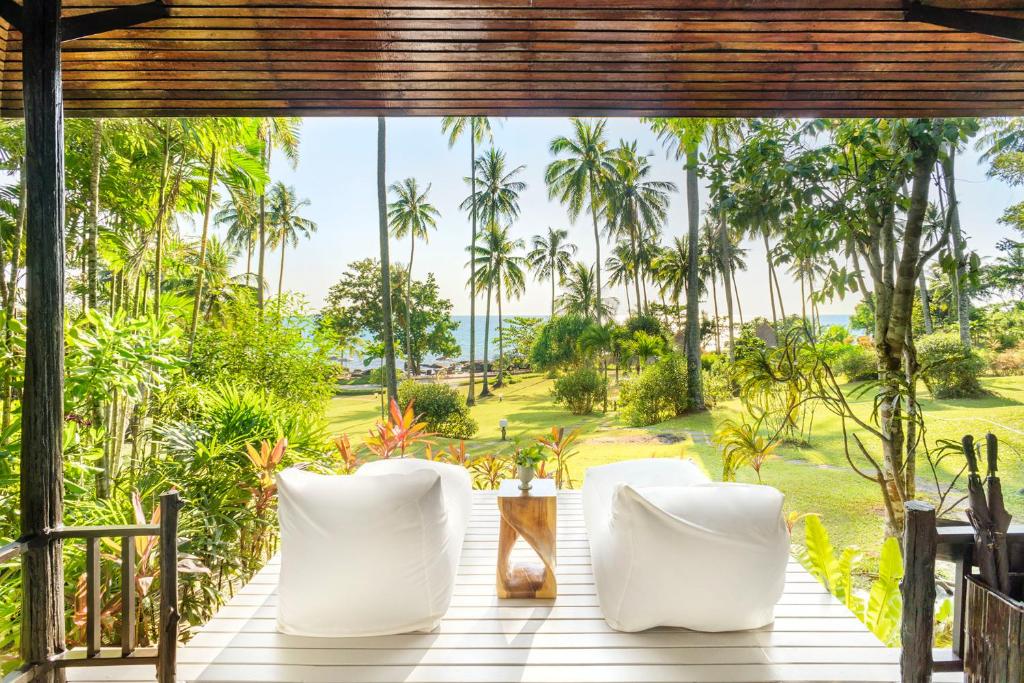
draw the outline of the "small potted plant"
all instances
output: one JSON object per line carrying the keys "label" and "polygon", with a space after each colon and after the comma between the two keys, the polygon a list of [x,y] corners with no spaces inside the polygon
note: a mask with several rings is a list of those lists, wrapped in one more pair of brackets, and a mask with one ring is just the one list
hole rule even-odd
{"label": "small potted plant", "polygon": [[517,470],[517,477],[520,481],[520,490],[526,491],[530,489],[532,485],[530,483],[535,476],[535,471],[537,466],[546,460],[545,450],[541,444],[536,443],[531,445],[517,450],[514,459]]}

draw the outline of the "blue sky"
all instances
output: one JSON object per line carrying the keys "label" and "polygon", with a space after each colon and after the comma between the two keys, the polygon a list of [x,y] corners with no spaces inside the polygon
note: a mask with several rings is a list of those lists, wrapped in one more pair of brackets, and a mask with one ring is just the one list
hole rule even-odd
{"label": "blue sky", "polygon": [[[306,215],[318,224],[318,233],[286,256],[285,289],[303,293],[312,306],[317,307],[350,261],[378,255],[376,193],[376,120],[372,118],[322,118],[303,121],[300,162],[293,171],[282,158],[274,158],[272,176],[296,187],[297,193],[311,202]],[[467,196],[468,142],[463,140],[450,150],[437,118],[402,118],[388,120],[388,183],[412,176],[424,185],[431,184],[431,199],[442,215],[437,229],[427,245],[417,244],[414,272],[422,277],[429,271],[437,276],[443,295],[453,300],[455,314],[468,314],[463,267],[470,230],[467,217],[457,206]],[[527,166],[522,176],[528,187],[521,199],[522,213],[512,232],[525,240],[549,226],[568,228],[583,260],[593,262],[594,247],[592,229],[585,217],[573,226],[560,204],[548,200],[543,180],[544,168],[550,160],[547,144],[554,136],[569,132],[568,120],[556,118],[501,119],[495,122],[495,144],[507,152],[509,164]],[[958,161],[957,178],[962,210],[962,222],[972,247],[985,257],[995,254],[994,244],[1010,232],[996,222],[1005,207],[1021,198],[1021,190],[986,177],[986,167],[978,162],[977,153],[970,149]],[[681,164],[667,157],[651,131],[636,119],[611,119],[607,127],[611,141],[638,139],[640,151],[654,152],[655,178],[672,181],[682,188]],[[749,269],[737,277],[744,316],[770,314],[765,284],[767,272],[762,246],[747,244]],[[531,281],[523,299],[504,305],[506,314],[541,314],[549,311],[550,285]],[[685,231],[685,196],[682,192],[672,195],[665,241]],[[851,312],[855,302],[849,299],[824,305],[822,313]],[[407,262],[409,241],[392,242],[392,260]],[[799,286],[787,280],[781,285],[787,301],[799,302]],[[278,254],[273,254],[268,270],[276,276]],[[626,309],[623,291],[611,292],[621,300],[620,314]],[[706,201],[706,190],[702,189],[702,203]]]}

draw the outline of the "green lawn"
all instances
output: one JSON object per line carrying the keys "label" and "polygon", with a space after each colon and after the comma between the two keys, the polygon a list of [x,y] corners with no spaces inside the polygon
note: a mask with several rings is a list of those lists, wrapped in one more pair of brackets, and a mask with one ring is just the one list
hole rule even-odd
{"label": "green lawn", "polygon": [[[721,456],[706,440],[720,420],[736,415],[741,406],[736,400],[707,413],[689,415],[642,429],[624,426],[614,413],[575,417],[552,403],[550,396],[551,381],[540,375],[527,375],[497,392],[495,396],[478,402],[471,413],[481,426],[477,436],[466,442],[470,454],[509,451],[516,440],[534,437],[557,425],[583,431],[577,456],[572,462],[573,477],[579,482],[586,467],[623,459],[650,457],[688,457],[696,460],[715,480],[721,478]],[[875,554],[882,538],[882,503],[876,485],[857,476],[845,462],[838,419],[822,410],[817,410],[810,447],[783,446],[762,470],[764,481],[786,493],[787,509],[820,514],[836,546],[858,545],[870,555]],[[992,396],[973,400],[923,401],[930,443],[939,438],[958,439],[967,432],[981,438],[987,430],[996,433],[1001,440],[1002,471],[1008,506],[1018,520],[1024,517],[1024,377],[983,379]],[[380,401],[376,395],[341,396],[332,400],[327,413],[332,434],[348,433],[356,444],[380,415]],[[499,419],[509,419],[508,442],[500,441]],[[872,405],[863,399],[856,406],[867,415]],[[931,477],[925,461],[918,466],[921,477]],[[741,472],[740,480],[756,481],[752,471]],[[920,492],[926,496],[933,490],[933,486]]]}

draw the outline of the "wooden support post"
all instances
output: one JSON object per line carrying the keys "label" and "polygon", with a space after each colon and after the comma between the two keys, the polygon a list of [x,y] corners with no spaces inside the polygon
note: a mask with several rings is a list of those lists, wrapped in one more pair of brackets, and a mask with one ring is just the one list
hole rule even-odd
{"label": "wooden support post", "polygon": [[102,612],[100,590],[100,538],[88,538],[86,542],[86,655],[91,658],[96,656],[100,653],[102,635],[101,630],[101,616]]}
{"label": "wooden support post", "polygon": [[122,537],[121,562],[121,593],[122,611],[121,634],[121,646],[122,656],[128,657],[136,648],[136,600],[135,577],[135,537]]}
{"label": "wooden support post", "polygon": [[[61,0],[32,0],[23,6],[22,27],[23,88],[26,141],[25,177],[27,198],[26,217],[26,339],[24,388],[22,406],[22,446],[20,462],[21,531],[24,536],[47,538],[47,542],[35,546],[23,555],[21,657],[28,665],[44,662],[65,650],[62,543],[48,539],[47,531],[61,526],[63,507],[63,470],[62,451],[64,348],[63,327],[64,297],[64,166],[60,44]],[[63,681],[63,672],[53,670],[45,675],[46,680]]]}
{"label": "wooden support post", "polygon": [[178,515],[181,504],[178,492],[173,491],[160,495],[161,526],[159,541],[160,563],[160,623],[158,651],[157,677],[158,683],[174,683],[176,674],[176,658],[179,620],[177,586],[177,537]]}
{"label": "wooden support post", "polygon": [[936,516],[934,507],[922,501],[910,501],[905,504],[904,559],[904,575],[900,586],[903,602],[903,610],[901,628],[901,680],[905,683],[927,683],[931,681],[933,666],[932,652],[935,596],[935,566],[937,547]]}

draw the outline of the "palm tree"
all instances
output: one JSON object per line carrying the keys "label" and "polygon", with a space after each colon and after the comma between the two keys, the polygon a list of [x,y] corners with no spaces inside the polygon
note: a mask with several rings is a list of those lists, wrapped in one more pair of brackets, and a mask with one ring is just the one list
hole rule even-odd
{"label": "palm tree", "polygon": [[410,258],[406,275],[405,318],[406,367],[408,372],[413,372],[412,338],[411,333],[411,294],[412,272],[416,240],[428,241],[429,231],[437,228],[437,220],[440,216],[439,211],[427,201],[430,185],[421,193],[417,181],[413,178],[408,178],[400,182],[392,184],[389,191],[397,197],[388,208],[388,219],[392,234],[397,239],[410,237]]}
{"label": "palm tree", "polygon": [[501,328],[502,314],[502,291],[509,297],[519,297],[525,289],[525,276],[523,269],[525,258],[515,253],[525,247],[523,240],[509,237],[510,227],[501,228],[492,223],[485,231],[481,242],[471,256],[476,262],[477,287],[486,287],[487,296],[485,323],[484,365],[483,388],[479,396],[487,396],[491,392],[488,383],[488,365],[490,302],[494,292],[498,308],[499,357],[498,376],[493,386],[500,387],[503,382],[503,333]]}
{"label": "palm tree", "polygon": [[568,232],[563,229],[553,229],[548,227],[547,235],[534,235],[532,239],[532,249],[527,256],[528,267],[535,273],[536,280],[551,279],[551,315],[555,316],[555,291],[556,281],[560,284],[564,279],[572,263],[572,257],[577,253],[577,245],[568,242]]}
{"label": "palm tree", "polygon": [[613,321],[602,325],[594,323],[588,326],[579,337],[579,347],[584,354],[597,355],[600,359],[604,374],[605,384],[603,399],[603,411],[607,413],[608,385],[608,370],[607,355],[613,352],[615,346],[617,327]]}
{"label": "palm tree", "polygon": [[278,288],[277,293],[279,304],[282,296],[285,255],[288,246],[296,247],[300,237],[309,238],[311,234],[316,232],[318,226],[311,220],[300,216],[299,212],[310,205],[310,201],[306,199],[298,200],[294,186],[286,186],[281,182],[276,182],[270,191],[270,223],[272,227],[273,242],[281,247],[281,252]]}
{"label": "palm tree", "polygon": [[[297,165],[298,159],[300,118],[295,117],[275,117],[260,119],[258,133],[260,142],[261,158],[266,173],[269,177],[272,152],[276,149],[282,151],[293,167]],[[258,304],[261,311],[265,302],[265,260],[268,237],[266,229],[266,188],[259,193],[258,206],[258,235],[259,241],[258,264]]]}
{"label": "palm tree", "polygon": [[377,185],[379,241],[381,268],[381,301],[383,321],[383,353],[384,379],[389,405],[393,401],[397,401],[397,389],[392,309],[392,304],[387,206],[386,161],[386,119],[382,116],[377,116]]}
{"label": "palm tree", "polygon": [[[520,213],[519,196],[527,188],[526,183],[516,179],[526,169],[523,164],[508,171],[505,153],[497,148],[491,148],[477,158],[475,169],[480,179],[476,189],[460,205],[460,209],[467,210],[474,206],[487,230],[500,223],[516,219]],[[473,178],[465,178],[467,184],[472,184]]]}
{"label": "palm tree", "polygon": [[[468,128],[470,144],[471,187],[471,235],[470,252],[474,253],[477,239],[478,214],[476,202],[476,145],[483,142],[485,138],[491,138],[491,130],[489,118],[479,116],[449,117],[442,118],[442,132],[448,134],[449,149],[453,146]],[[470,258],[470,321],[469,380],[467,404],[471,406],[475,404],[475,306],[476,302],[475,275],[475,261]]]}
{"label": "palm tree", "polygon": [[612,298],[607,298],[598,304],[595,270],[593,266],[588,266],[581,262],[574,262],[565,279],[563,294],[557,300],[559,311],[564,314],[578,315],[595,321],[613,315],[617,301]]}
{"label": "palm tree", "polygon": [[[633,279],[636,270],[635,255],[630,244],[620,241],[615,244],[611,254],[605,261],[605,267],[608,271],[608,283],[613,286],[623,286],[626,295],[627,311],[627,316],[632,315],[629,296],[629,286]],[[638,313],[639,311],[639,300],[638,302]]]}
{"label": "palm tree", "polygon": [[252,275],[252,259],[255,243],[258,236],[259,220],[258,197],[250,192],[240,189],[229,189],[230,201],[218,210],[213,217],[215,225],[226,229],[226,245],[235,252],[245,252],[246,256],[245,276]]}
{"label": "palm tree", "polygon": [[670,118],[666,119],[654,119],[650,121],[653,130],[676,159],[684,159],[688,216],[688,254],[686,330],[685,334],[688,384],[688,401],[692,410],[705,410],[705,403],[703,394],[701,366],[699,306],[699,281],[698,262],[700,215],[698,188],[698,156],[700,143],[711,128],[711,120],[699,118]]}
{"label": "palm tree", "polygon": [[[550,153],[558,158],[548,165],[545,174],[549,197],[556,198],[567,207],[570,219],[575,221],[585,207],[589,208],[592,217],[596,254],[595,267],[596,301],[602,301],[600,233],[598,226],[598,215],[605,203],[604,190],[605,179],[613,172],[612,154],[608,149],[604,131],[607,122],[604,118],[593,122],[574,118],[572,122],[574,133],[572,137],[558,136],[550,144]],[[596,308],[598,316],[597,323],[601,323],[602,305]]]}
{"label": "palm tree", "polygon": [[606,206],[609,232],[627,240],[632,247],[634,262],[638,267],[634,270],[634,285],[639,308],[641,282],[645,257],[650,255],[650,250],[641,248],[654,241],[643,238],[659,234],[666,219],[670,193],[678,190],[672,182],[650,180],[651,166],[648,156],[637,153],[637,142],[627,143],[623,141],[613,153],[612,170],[605,183]]}

